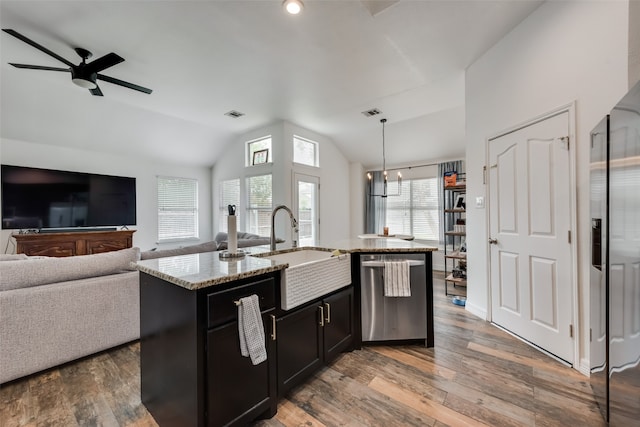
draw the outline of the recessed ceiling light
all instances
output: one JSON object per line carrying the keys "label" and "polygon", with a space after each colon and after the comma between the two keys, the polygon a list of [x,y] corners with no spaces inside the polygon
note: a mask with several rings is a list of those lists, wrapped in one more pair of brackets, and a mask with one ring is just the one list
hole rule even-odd
{"label": "recessed ceiling light", "polygon": [[301,0],[284,0],[283,5],[286,11],[290,14],[294,15],[299,14],[302,10],[304,6]]}

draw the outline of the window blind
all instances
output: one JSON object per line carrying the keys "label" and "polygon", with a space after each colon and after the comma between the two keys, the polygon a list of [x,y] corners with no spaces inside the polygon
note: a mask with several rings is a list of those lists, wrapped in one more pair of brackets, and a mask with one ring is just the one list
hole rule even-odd
{"label": "window blind", "polygon": [[[386,221],[390,234],[406,234],[413,235],[416,239],[434,241],[438,241],[439,231],[438,181],[435,177],[431,178],[408,180],[403,180],[401,196],[387,196]],[[398,188],[397,182],[388,182],[388,194],[397,194]]]}
{"label": "window blind", "polygon": [[247,230],[248,232],[264,236],[270,235],[270,219],[272,207],[272,174],[265,175],[253,176],[247,178],[247,193],[248,197],[247,206]]}
{"label": "window blind", "polygon": [[165,177],[157,177],[158,213],[158,241],[182,240],[187,239],[198,238],[198,195],[197,180],[185,178]]}

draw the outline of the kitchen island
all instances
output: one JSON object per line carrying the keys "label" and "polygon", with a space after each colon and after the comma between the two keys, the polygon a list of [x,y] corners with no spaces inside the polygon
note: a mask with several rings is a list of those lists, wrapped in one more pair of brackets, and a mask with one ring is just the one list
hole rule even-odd
{"label": "kitchen island", "polygon": [[[141,324],[141,386],[142,400],[160,426],[203,426],[244,425],[255,419],[271,417],[277,412],[277,399],[342,353],[361,346],[358,256],[369,253],[411,253],[424,254],[429,273],[426,285],[428,289],[427,317],[431,332],[427,345],[433,345],[433,329],[431,255],[435,248],[397,239],[355,239],[326,244],[316,249],[331,252],[337,250],[351,255],[351,283],[289,310],[281,309],[281,281],[288,264],[264,257],[274,253],[263,247],[244,248],[250,253],[241,258],[220,259],[218,251],[141,261],[136,265],[140,272]],[[239,353],[237,301],[249,295],[258,296],[266,340],[267,360],[255,366]],[[295,249],[282,249],[276,253],[286,253]]]}

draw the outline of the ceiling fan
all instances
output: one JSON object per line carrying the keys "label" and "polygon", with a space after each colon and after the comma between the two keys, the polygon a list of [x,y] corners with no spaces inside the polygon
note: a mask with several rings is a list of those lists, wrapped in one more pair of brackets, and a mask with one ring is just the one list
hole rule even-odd
{"label": "ceiling fan", "polygon": [[79,47],[74,49],[78,55],[82,58],[82,62],[76,65],[14,30],[10,29],[1,30],[30,45],[69,66],[69,68],[63,68],[43,66],[9,63],[11,65],[18,68],[53,71],[70,72],[73,83],[83,88],[89,89],[92,95],[99,96],[103,96],[102,92],[95,81],[100,80],[145,93],[150,94],[152,90],[138,85],[121,80],[101,74],[99,73],[106,69],[124,61],[124,58],[112,52],[105,55],[89,63],[85,62],[93,55],[90,51]]}

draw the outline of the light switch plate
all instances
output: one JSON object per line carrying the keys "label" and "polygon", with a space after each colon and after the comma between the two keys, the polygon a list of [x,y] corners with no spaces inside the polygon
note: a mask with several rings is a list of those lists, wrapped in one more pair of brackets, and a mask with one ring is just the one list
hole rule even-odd
{"label": "light switch plate", "polygon": [[475,204],[476,208],[484,208],[485,206],[485,200],[483,196],[479,196],[475,198]]}

